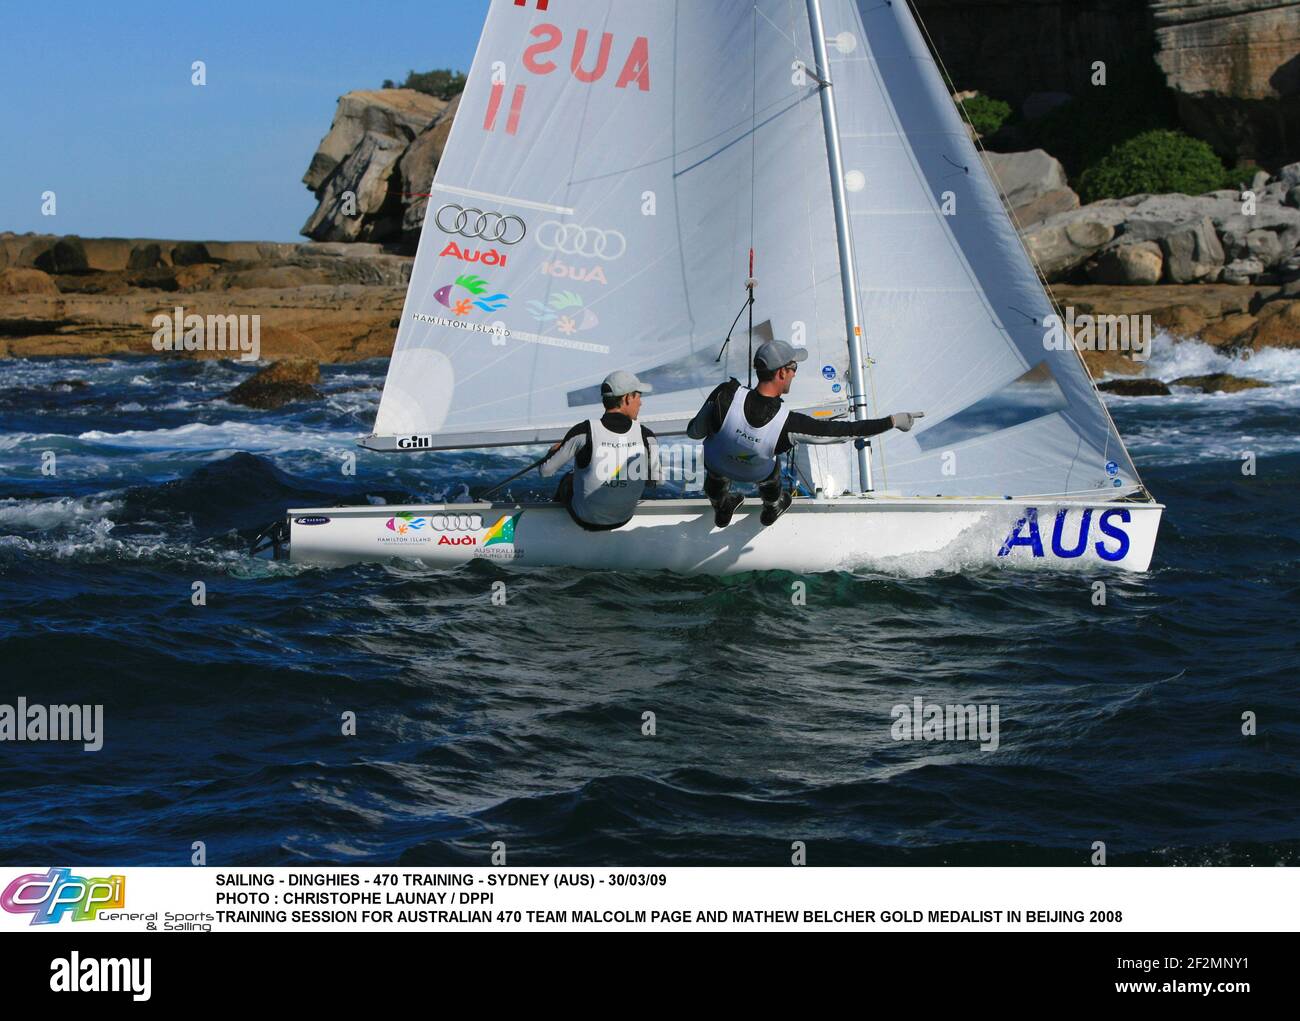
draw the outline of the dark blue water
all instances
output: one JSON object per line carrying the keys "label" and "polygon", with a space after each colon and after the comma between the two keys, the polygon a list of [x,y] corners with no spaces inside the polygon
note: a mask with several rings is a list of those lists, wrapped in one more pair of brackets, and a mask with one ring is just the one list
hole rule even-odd
{"label": "dark blue water", "polygon": [[[104,750],[91,754],[69,744],[0,744],[0,863],[30,865],[84,861],[129,865],[188,864],[193,841],[205,841],[209,864],[486,864],[492,842],[505,841],[511,864],[785,864],[793,841],[805,841],[810,864],[1086,864],[1098,840],[1113,864],[1272,864],[1300,862],[1299,627],[1300,355],[1278,354],[1227,367],[1274,381],[1274,389],[1235,396],[1116,400],[1111,407],[1150,489],[1169,506],[1150,575],[940,570],[807,576],[761,574],[725,579],[508,568],[481,561],[448,573],[407,565],[320,569],[246,558],[245,537],[291,505],[446,499],[522,467],[530,452],[360,457],[354,477],[339,468],[373,418],[383,364],[326,369],[324,403],[256,413],[218,400],[248,368],[181,360],[0,361],[0,701],[103,704]],[[925,702],[998,706],[1001,746],[893,740],[891,710],[920,696]],[[1156,368],[1167,377],[1225,365],[1202,346],[1162,350]],[[792,605],[792,581],[806,582],[807,606]],[[492,605],[493,582],[506,582],[508,605]],[[57,475],[41,475],[42,452],[54,451]],[[193,582],[206,584],[207,606],[191,605]],[[1092,604],[1095,580],[1107,582],[1106,606]],[[1257,474],[1241,474],[1245,450],[1256,452]],[[341,734],[343,713],[356,713],[356,736]],[[642,736],[644,712],[655,713],[656,736]],[[1245,712],[1256,715],[1257,736],[1242,736]]]}

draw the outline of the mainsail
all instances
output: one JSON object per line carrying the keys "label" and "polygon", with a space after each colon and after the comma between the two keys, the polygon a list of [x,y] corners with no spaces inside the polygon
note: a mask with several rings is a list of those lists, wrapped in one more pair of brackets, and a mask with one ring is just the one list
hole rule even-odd
{"label": "mainsail", "polygon": [[804,70],[811,36],[803,2],[551,0],[499,0],[493,4],[436,179],[371,445],[394,447],[478,446],[559,438],[574,422],[600,412],[598,385],[610,371],[626,368],[655,387],[642,418],[662,433],[681,428],[713,387],[731,377],[748,378],[747,323],[717,357],[746,296],[750,249],[756,251],[756,321],[770,320],[783,338],[808,347],[813,371],[802,375],[790,398],[796,407],[845,405],[848,366],[825,143],[818,96]]}
{"label": "mainsail", "polygon": [[[598,383],[613,369],[629,369],[655,386],[642,417],[660,433],[678,431],[712,387],[730,377],[748,378],[745,323],[723,351],[723,341],[744,300],[750,250],[756,252],[756,321],[770,321],[776,335],[810,349],[788,401],[796,408],[844,412],[851,371],[819,77],[833,82],[868,366],[861,370],[871,414],[923,409],[928,415],[912,434],[889,433],[872,444],[876,485],[906,495],[1019,495],[1133,491],[1137,476],[1076,352],[1044,343],[1051,307],[904,0],[824,0],[821,7],[831,66],[817,69],[805,0],[494,0],[436,180],[371,446],[386,449],[480,446],[553,440],[579,419],[599,413]],[[858,489],[851,448],[818,448],[808,467]]]}

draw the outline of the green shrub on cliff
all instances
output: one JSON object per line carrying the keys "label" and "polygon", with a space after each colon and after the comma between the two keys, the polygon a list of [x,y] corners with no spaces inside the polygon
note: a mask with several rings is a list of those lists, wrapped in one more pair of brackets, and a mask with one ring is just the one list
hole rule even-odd
{"label": "green shrub on cliff", "polygon": [[385,80],[382,87],[386,89],[393,88],[402,88],[413,89],[444,100],[449,100],[463,91],[466,81],[466,74],[450,69],[442,69],[419,73],[409,70],[406,80],[399,86],[391,80]]}
{"label": "green shrub on cliff", "polygon": [[999,129],[1011,114],[1011,106],[1007,103],[982,94],[978,94],[960,103],[967,117],[976,131],[981,137],[991,135]]}
{"label": "green shrub on cliff", "polygon": [[1108,198],[1122,198],[1133,194],[1177,192],[1198,194],[1222,187],[1226,172],[1221,160],[1206,143],[1176,131],[1156,130],[1139,135],[1117,146],[1080,176],[1078,190],[1084,204]]}

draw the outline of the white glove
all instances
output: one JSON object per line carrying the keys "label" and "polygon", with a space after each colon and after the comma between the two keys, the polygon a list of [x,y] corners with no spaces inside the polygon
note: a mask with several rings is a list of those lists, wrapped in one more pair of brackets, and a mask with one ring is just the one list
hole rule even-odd
{"label": "white glove", "polygon": [[907,432],[911,430],[916,420],[925,417],[925,413],[921,412],[903,413],[892,414],[891,418],[892,425],[900,431]]}

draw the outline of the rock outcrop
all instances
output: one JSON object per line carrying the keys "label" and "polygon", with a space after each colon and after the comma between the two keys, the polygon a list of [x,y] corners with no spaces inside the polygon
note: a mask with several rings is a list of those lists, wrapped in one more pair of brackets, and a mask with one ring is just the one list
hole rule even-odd
{"label": "rock outcrop", "polygon": [[[1103,60],[1112,74],[1154,62],[1174,94],[1184,126],[1236,162],[1252,159],[1270,167],[1300,158],[1300,5],[1288,0],[914,0],[917,8],[952,78],[962,89],[975,89],[1019,105],[1037,94],[1084,96],[1092,87],[1093,61]],[[1027,115],[1040,113],[1044,105],[1040,99],[1025,109]]]}
{"label": "rock outcrop", "polygon": [[[36,260],[65,240],[48,236],[0,234],[0,357],[133,354],[154,356],[152,319],[177,307],[202,316],[260,315],[262,355],[271,358],[305,356],[323,363],[389,356],[413,261],[367,244],[281,244],[238,242],[204,242],[196,244],[150,239],[76,239],[88,266],[80,272],[50,274],[33,267]],[[176,250],[193,253],[203,250],[210,262],[177,266],[171,261]],[[229,353],[200,351],[194,357],[229,358]]]}
{"label": "rock outcrop", "polygon": [[1144,379],[1125,379],[1107,380],[1098,384],[1098,388],[1104,392],[1131,397],[1168,396],[1171,392],[1167,384],[1157,379],[1142,378]]}
{"label": "rock outcrop", "polygon": [[1289,174],[1300,174],[1299,164],[1286,167],[1276,179],[1270,180],[1250,202],[1242,192],[1220,191],[1200,196],[1178,195],[1140,195],[1118,200],[1105,200],[1060,213],[1025,227],[1025,242],[1050,281],[1083,280],[1117,285],[1165,283],[1180,284],[1200,281],[1245,284],[1278,284],[1300,279],[1300,210],[1284,204]]}
{"label": "rock outcrop", "polygon": [[1169,386],[1185,387],[1198,390],[1203,393],[1234,393],[1254,389],[1267,388],[1271,385],[1264,381],[1236,376],[1231,374],[1218,373],[1206,375],[1182,377],[1173,380]]}
{"label": "rock outcrop", "polygon": [[273,410],[296,401],[318,400],[321,396],[316,387],[320,381],[319,364],[303,359],[291,359],[274,363],[238,385],[225,397],[229,402],[261,410]]}
{"label": "rock outcrop", "polygon": [[0,270],[0,295],[38,294],[43,295],[56,295],[60,293],[55,281],[49,274],[37,269],[12,268]]}
{"label": "rock outcrop", "polygon": [[400,236],[403,217],[403,199],[400,174],[394,173],[398,163],[414,139],[432,125],[447,106],[447,102],[409,88],[351,92],[340,98],[331,128],[320,144],[302,181],[318,198],[318,206],[301,231],[314,240],[343,242],[393,240]]}

